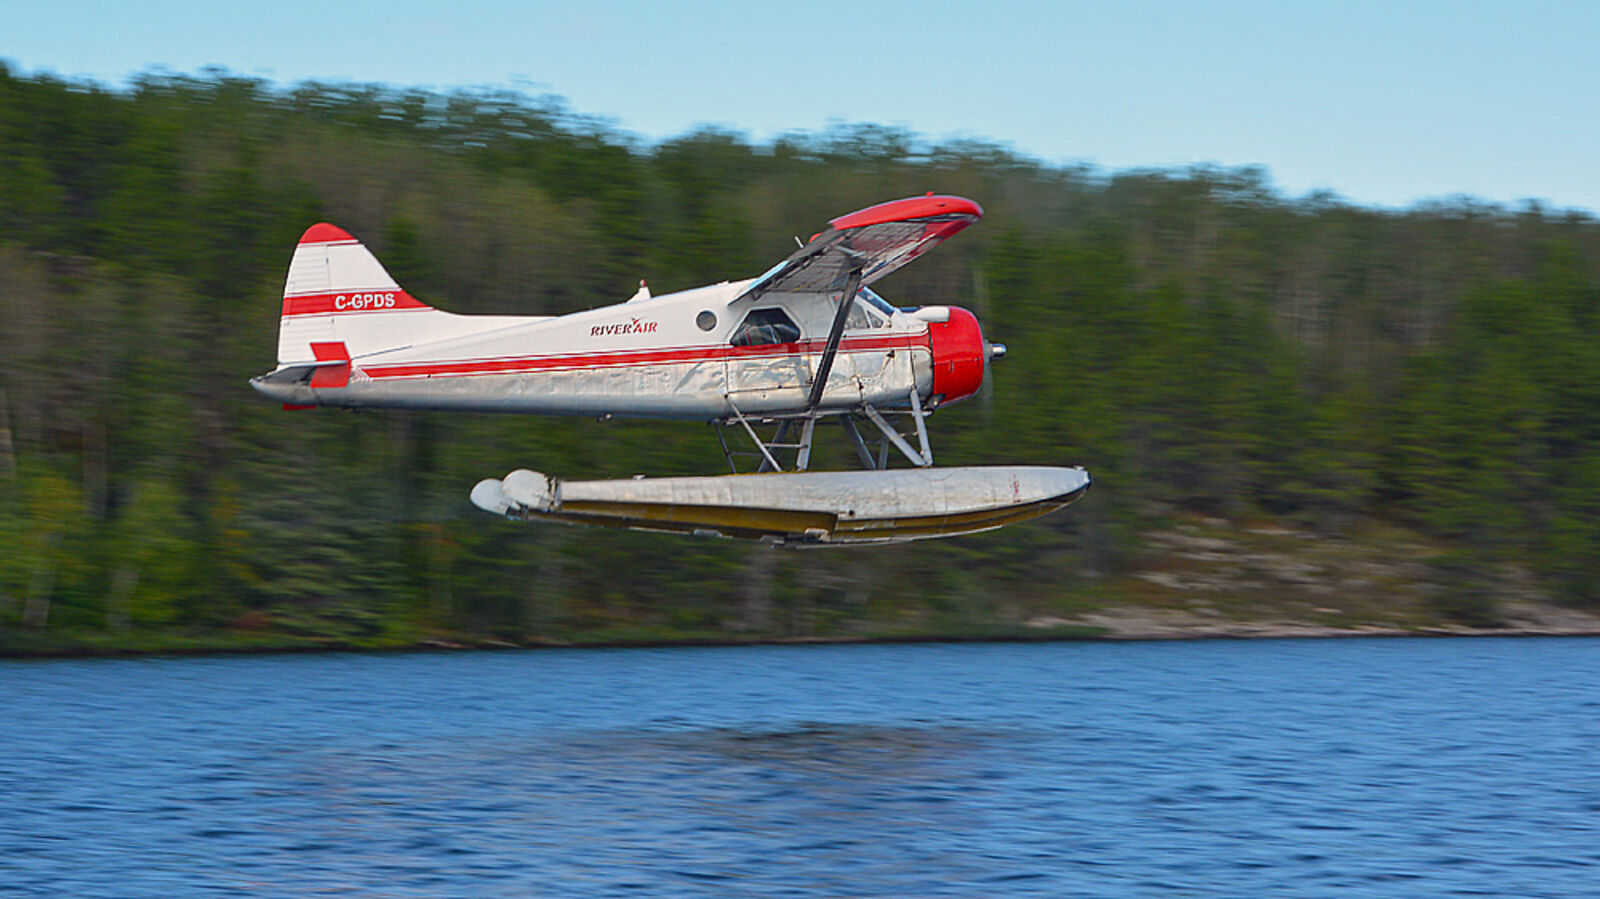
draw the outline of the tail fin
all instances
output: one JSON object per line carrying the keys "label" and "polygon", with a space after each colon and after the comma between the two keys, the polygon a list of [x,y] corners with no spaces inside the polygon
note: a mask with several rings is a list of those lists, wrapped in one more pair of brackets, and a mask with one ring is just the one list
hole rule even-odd
{"label": "tail fin", "polygon": [[289,268],[284,291],[277,356],[280,367],[333,358],[340,353],[346,359],[415,343],[420,337],[436,329],[439,317],[454,318],[413,298],[400,287],[365,246],[342,229],[324,222],[311,226],[300,239]]}

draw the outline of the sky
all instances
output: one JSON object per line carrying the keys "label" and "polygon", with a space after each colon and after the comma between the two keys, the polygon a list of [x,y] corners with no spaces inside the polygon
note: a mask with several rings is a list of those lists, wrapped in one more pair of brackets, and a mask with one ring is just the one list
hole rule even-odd
{"label": "sky", "polygon": [[1170,0],[922,3],[795,0],[791,3],[496,0],[218,3],[214,0],[0,0],[0,57],[18,74],[92,79],[114,87],[151,69],[193,75],[212,65],[286,86],[306,80],[376,83],[434,89],[505,88],[564,97],[570,108],[651,142],[711,124],[765,140],[787,132],[816,132],[841,123],[871,123],[908,129],[931,141],[977,137],[1051,164],[1085,163],[1106,169],[1261,165],[1288,197],[1326,189],[1360,204],[1393,207],[1463,194],[1511,207],[1534,199],[1549,208],[1600,209],[1600,0],[1253,2]]}

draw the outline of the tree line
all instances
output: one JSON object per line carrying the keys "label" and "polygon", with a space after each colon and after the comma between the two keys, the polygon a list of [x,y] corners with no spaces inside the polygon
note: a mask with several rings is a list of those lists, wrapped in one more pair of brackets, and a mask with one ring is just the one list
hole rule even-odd
{"label": "tree line", "polygon": [[[1283,521],[1332,535],[1375,518],[1413,529],[1442,546],[1434,569],[1460,590],[1486,590],[1512,572],[1546,598],[1594,607],[1600,596],[1600,231],[1590,213],[1449,199],[1398,211],[1363,208],[1328,194],[1284,197],[1258,168],[1109,171],[1043,163],[981,141],[931,144],[900,130],[860,125],[760,142],[712,128],[646,144],[544,97],[316,83],[284,88],[223,73],[142,76],[125,89],[0,72],[0,649],[72,641],[99,646],[322,640],[377,645],[448,635],[539,638],[974,632],[1085,603],[1147,553],[1140,532],[1177,513]],[[553,315],[623,300],[642,277],[658,293],[759,273],[832,216],[926,190],[970,196],[986,207],[985,221],[878,286],[897,305],[966,304],[1011,351],[979,396],[941,411],[932,423],[941,464],[1085,464],[1097,486],[1069,512],[989,535],[886,549],[793,554],[720,541],[493,521],[466,502],[472,483],[522,466],[575,477],[718,472],[722,464],[714,433],[700,425],[418,413],[283,412],[248,389],[247,378],[272,368],[282,276],[301,230],[326,219],[363,238],[410,293],[451,311]],[[849,466],[842,440],[819,461]]]}

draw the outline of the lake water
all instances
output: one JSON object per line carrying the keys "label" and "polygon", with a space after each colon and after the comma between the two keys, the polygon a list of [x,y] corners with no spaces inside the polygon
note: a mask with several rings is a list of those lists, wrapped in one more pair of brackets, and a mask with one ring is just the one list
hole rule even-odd
{"label": "lake water", "polygon": [[0,662],[0,894],[55,896],[811,896],[1600,897],[1600,639],[1378,639],[1368,640],[776,647]]}

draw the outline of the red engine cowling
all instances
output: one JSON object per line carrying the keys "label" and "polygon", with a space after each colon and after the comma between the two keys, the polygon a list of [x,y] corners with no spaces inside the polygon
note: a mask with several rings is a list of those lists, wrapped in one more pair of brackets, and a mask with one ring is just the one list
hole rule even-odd
{"label": "red engine cowling", "polygon": [[933,363],[933,379],[932,394],[936,402],[945,403],[953,402],[976,393],[982,385],[986,361],[986,348],[980,325],[974,314],[963,308],[951,306],[948,321],[929,323],[929,337]]}

